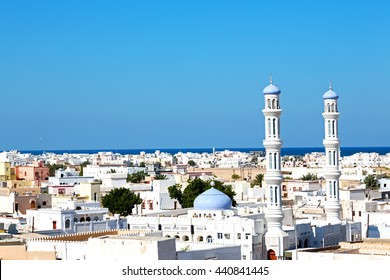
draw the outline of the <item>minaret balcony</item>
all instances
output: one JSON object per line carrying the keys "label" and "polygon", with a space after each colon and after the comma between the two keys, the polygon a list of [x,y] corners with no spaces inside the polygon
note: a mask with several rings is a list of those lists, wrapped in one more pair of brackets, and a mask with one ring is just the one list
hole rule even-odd
{"label": "minaret balcony", "polygon": [[264,115],[264,116],[269,117],[280,117],[282,112],[282,110],[280,109],[270,109],[266,108],[262,110],[262,111]]}
{"label": "minaret balcony", "polygon": [[340,145],[340,142],[338,138],[327,138],[323,140],[323,144],[326,150],[327,149],[338,149]]}
{"label": "minaret balcony", "polygon": [[279,138],[273,138],[269,139],[263,140],[263,145],[267,152],[276,152],[280,151],[281,147],[282,147],[283,141]]}
{"label": "minaret balcony", "polygon": [[338,120],[339,116],[340,113],[338,112],[326,112],[322,113],[323,118],[325,119]]}

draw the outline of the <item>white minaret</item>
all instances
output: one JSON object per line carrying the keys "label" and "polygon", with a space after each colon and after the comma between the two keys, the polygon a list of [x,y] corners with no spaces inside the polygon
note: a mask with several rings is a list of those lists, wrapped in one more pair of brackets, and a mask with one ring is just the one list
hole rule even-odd
{"label": "white minaret", "polygon": [[331,83],[329,89],[323,96],[324,102],[324,111],[323,115],[325,124],[325,139],[322,141],[325,148],[325,152],[326,158],[323,172],[326,180],[326,199],[325,210],[328,222],[334,224],[341,223],[340,216],[340,210],[341,208],[339,200],[339,179],[341,174],[339,166],[340,148],[340,142],[338,136],[338,122],[339,114],[337,106],[338,95],[333,91]]}
{"label": "white minaret", "polygon": [[265,102],[265,107],[262,111],[265,118],[265,138],[263,142],[266,152],[266,161],[267,159],[266,172],[264,178],[267,189],[267,208],[265,213],[265,217],[267,222],[267,231],[265,235],[265,243],[267,251],[267,258],[272,259],[274,257],[278,259],[283,258],[284,252],[287,248],[288,244],[288,236],[282,229],[283,216],[281,194],[281,186],[283,179],[281,171],[281,153],[282,141],[280,137],[280,118],[282,110],[280,108],[279,98],[281,92],[277,86],[272,83],[272,77],[269,84],[263,91]]}

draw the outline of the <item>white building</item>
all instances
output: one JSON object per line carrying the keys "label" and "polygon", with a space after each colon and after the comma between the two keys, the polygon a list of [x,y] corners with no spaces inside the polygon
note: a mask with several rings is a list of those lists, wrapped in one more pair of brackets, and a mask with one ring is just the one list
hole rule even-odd
{"label": "white building", "polygon": [[132,230],[160,230],[167,237],[175,237],[178,241],[187,243],[190,248],[197,248],[197,243],[209,244],[215,247],[233,246],[231,250],[236,250],[234,246],[241,245],[241,259],[264,259],[263,237],[265,232],[265,224],[264,213],[255,211],[254,213],[243,215],[237,215],[237,210],[233,209],[230,198],[218,190],[211,188],[200,195],[194,200],[194,209],[188,209],[188,215],[170,216],[165,216],[161,213],[157,216],[128,216],[127,219],[128,228]]}
{"label": "white building", "polygon": [[152,213],[167,210],[172,210],[182,208],[176,199],[171,199],[169,195],[168,188],[176,184],[176,180],[153,180],[151,185],[145,184],[134,185],[130,185],[130,190],[140,195],[140,197],[143,201],[141,205],[136,205],[134,209],[135,213],[144,214]]}

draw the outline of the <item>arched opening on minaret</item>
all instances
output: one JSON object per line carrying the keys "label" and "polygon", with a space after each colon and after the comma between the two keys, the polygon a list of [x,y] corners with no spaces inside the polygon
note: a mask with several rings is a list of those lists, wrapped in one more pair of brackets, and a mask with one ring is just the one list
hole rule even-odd
{"label": "arched opening on minaret", "polygon": [[272,123],[272,136],[275,137],[276,135],[276,118],[273,118]]}
{"label": "arched opening on minaret", "polygon": [[269,118],[267,119],[268,133],[268,137],[272,136],[271,135],[271,119]]}
{"label": "arched opening on minaret", "polygon": [[274,250],[270,249],[269,251],[268,249],[267,256],[267,260],[277,260],[276,254]]}

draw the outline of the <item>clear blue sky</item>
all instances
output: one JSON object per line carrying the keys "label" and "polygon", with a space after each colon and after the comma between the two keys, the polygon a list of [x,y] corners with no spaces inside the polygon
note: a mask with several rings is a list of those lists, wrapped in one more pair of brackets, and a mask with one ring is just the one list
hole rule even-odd
{"label": "clear blue sky", "polygon": [[244,147],[261,147],[264,136],[264,121],[261,111],[264,105],[262,90],[268,84],[270,72],[274,81],[282,90],[281,103],[283,111],[281,125],[284,147],[321,147],[324,134],[322,114],[323,108],[322,94],[327,91],[330,79],[335,90],[339,95],[341,146],[390,146],[389,112],[390,100],[390,5],[388,1],[188,1],[46,1],[0,1],[0,115],[1,121],[0,150],[19,149],[84,149]]}

